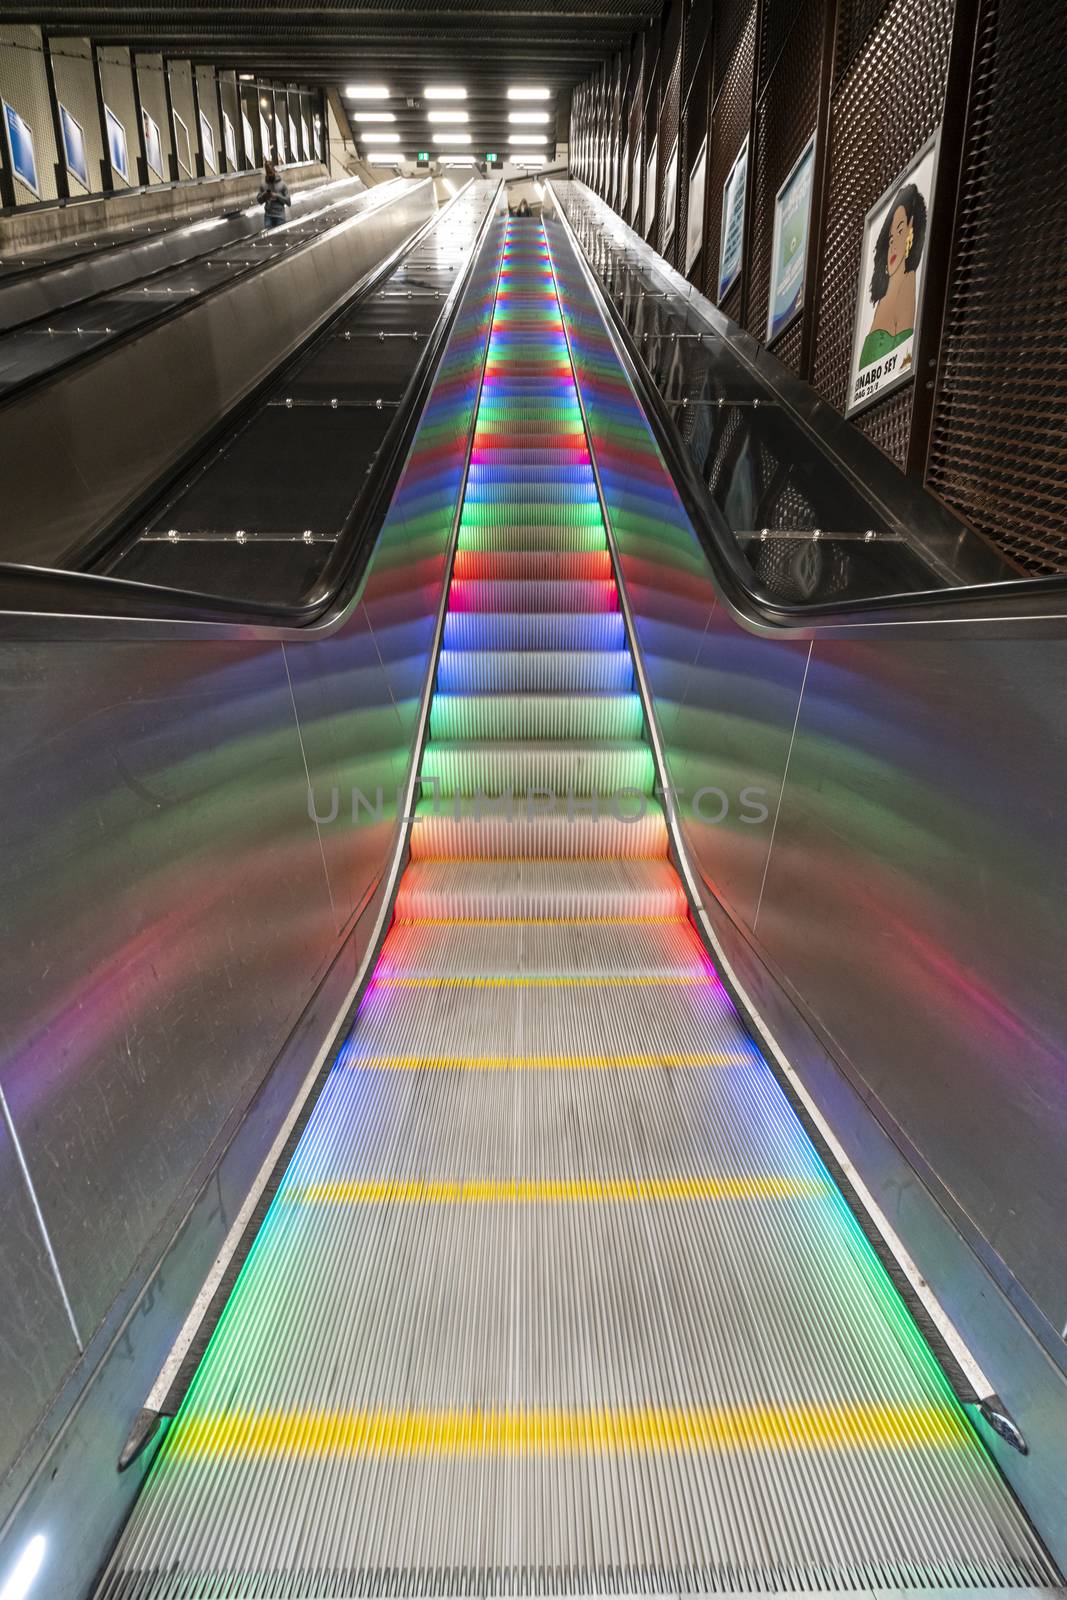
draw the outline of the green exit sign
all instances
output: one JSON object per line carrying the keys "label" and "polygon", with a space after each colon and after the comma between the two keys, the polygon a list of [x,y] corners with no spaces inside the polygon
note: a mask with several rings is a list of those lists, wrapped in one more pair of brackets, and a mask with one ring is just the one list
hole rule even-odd
{"label": "green exit sign", "polygon": [[428,163],[429,159],[429,152],[418,152],[417,157],[417,161],[420,163]]}
{"label": "green exit sign", "polygon": [[486,161],[491,164],[497,161],[498,157],[496,152],[486,152]]}

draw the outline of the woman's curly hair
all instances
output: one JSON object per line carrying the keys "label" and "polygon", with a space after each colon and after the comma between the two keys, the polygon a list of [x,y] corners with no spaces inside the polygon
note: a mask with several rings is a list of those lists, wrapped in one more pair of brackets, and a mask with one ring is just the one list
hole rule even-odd
{"label": "woman's curly hair", "polygon": [[927,208],[923,195],[914,183],[908,183],[899,190],[889,207],[875,244],[873,273],[870,284],[870,300],[875,304],[883,298],[889,287],[888,261],[889,243],[893,217],[899,207],[904,209],[913,234],[911,247],[907,255],[904,266],[905,272],[914,272],[921,260],[927,223]]}

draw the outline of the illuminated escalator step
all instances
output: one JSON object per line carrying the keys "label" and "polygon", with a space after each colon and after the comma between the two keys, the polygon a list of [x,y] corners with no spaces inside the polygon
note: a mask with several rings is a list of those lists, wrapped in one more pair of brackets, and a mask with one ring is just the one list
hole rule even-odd
{"label": "illuminated escalator step", "polygon": [[[831,1185],[817,1179],[781,1177],[720,1177],[648,1179],[492,1179],[444,1180],[389,1178],[324,1182],[308,1185],[282,1186],[278,1200],[284,1205],[318,1206],[325,1205],[574,1204],[626,1204],[823,1199],[835,1195]],[[581,1069],[581,1061],[570,1062],[570,1070]]]}

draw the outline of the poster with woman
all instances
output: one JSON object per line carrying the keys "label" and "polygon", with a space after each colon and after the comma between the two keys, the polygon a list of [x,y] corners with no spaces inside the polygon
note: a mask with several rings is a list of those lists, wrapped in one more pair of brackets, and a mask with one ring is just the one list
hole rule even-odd
{"label": "poster with woman", "polygon": [[717,303],[721,303],[741,274],[749,142],[746,135],[723,187]]}
{"label": "poster with woman", "polygon": [[865,220],[853,339],[852,358],[846,415],[858,410],[912,378],[924,280],[924,252],[931,214],[940,132],[936,131],[867,215]]}

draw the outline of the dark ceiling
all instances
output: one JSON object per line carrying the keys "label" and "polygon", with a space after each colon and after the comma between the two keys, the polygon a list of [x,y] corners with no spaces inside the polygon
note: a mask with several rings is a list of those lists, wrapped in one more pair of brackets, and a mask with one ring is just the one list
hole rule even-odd
{"label": "dark ceiling", "polygon": [[[401,134],[400,151],[434,147],[422,92],[429,83],[465,85],[468,101],[442,104],[436,109],[467,109],[472,151],[507,147],[508,136],[519,131],[507,114],[524,108],[506,101],[508,83],[542,84],[553,90],[553,100],[529,110],[564,108],[567,92],[661,9],[656,0],[518,0],[506,5],[485,0],[436,0],[418,5],[392,0],[371,4],[350,0],[324,5],[303,0],[250,0],[243,4],[219,4],[212,0],[187,0],[181,4],[67,2],[4,9],[7,19],[36,23],[52,34],[71,34],[255,73],[265,78],[286,79],[341,89],[352,81],[383,83],[390,89],[390,102],[367,108],[392,111],[397,121],[385,129]],[[374,148],[371,124],[359,139],[364,148]],[[547,133],[551,152],[554,129],[552,122],[531,131]]]}

